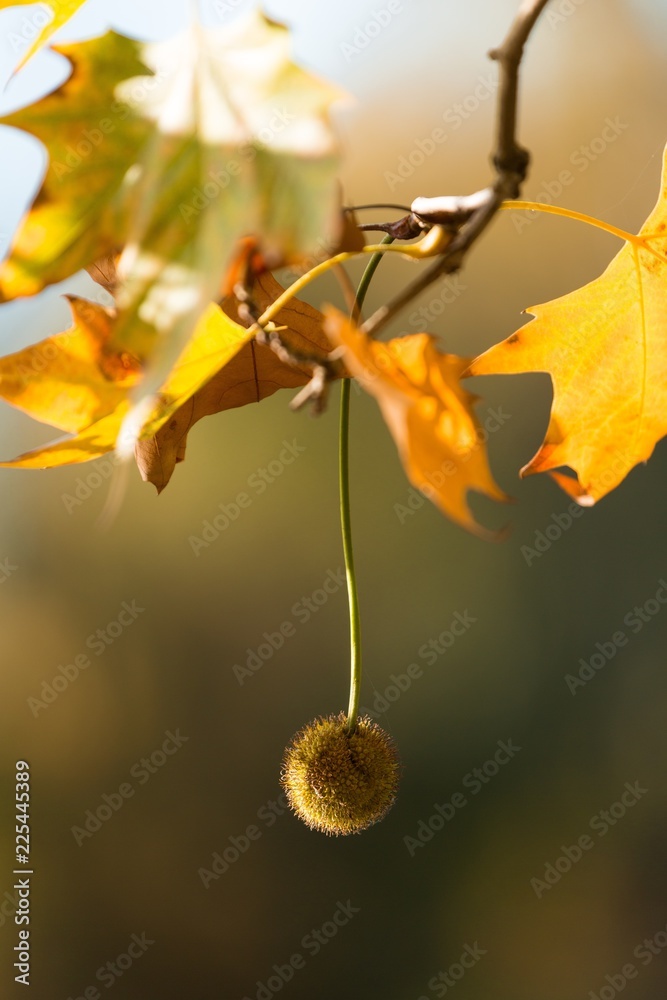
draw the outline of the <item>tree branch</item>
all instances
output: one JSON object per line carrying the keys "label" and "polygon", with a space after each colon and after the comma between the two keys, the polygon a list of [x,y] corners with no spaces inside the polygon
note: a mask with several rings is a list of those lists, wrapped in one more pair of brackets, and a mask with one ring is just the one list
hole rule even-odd
{"label": "tree branch", "polygon": [[[493,162],[499,175],[496,188],[500,182],[504,187],[510,187],[515,175],[520,186],[525,177],[529,160],[529,153],[517,143],[516,134],[519,70],[526,42],[540,14],[549,0],[524,0],[522,5],[502,45],[488,54],[500,64],[500,84],[498,106],[496,148]],[[518,198],[518,187],[515,193],[505,193],[505,198]]]}
{"label": "tree branch", "polygon": [[368,334],[375,336],[395,315],[426,288],[441,277],[460,269],[468,251],[489,225],[504,200],[518,198],[528,170],[529,154],[517,141],[516,126],[520,66],[527,40],[539,16],[549,0],[524,0],[501,46],[488,53],[490,57],[499,63],[500,73],[495,148],[492,159],[497,176],[491,186],[466,197],[417,198],[411,205],[411,214],[392,226],[422,230],[441,224],[456,233],[447,248],[431,267],[386,305],[377,310],[361,328]]}

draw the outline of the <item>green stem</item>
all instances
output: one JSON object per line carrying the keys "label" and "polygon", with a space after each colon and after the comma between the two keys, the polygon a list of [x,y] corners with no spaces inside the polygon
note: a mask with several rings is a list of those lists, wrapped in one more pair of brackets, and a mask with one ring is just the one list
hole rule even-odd
{"label": "green stem", "polygon": [[[347,718],[347,733],[353,732],[356,725],[360,700],[362,672],[361,629],[357,586],[354,565],[350,507],[349,476],[349,441],[350,379],[344,377],[342,381],[340,403],[339,454],[339,480],[341,527],[346,572],[350,619],[350,694]],[[354,309],[355,318],[361,309],[372,278],[384,254],[379,251],[373,254],[363,274],[357,290]],[[395,238],[388,236],[383,239],[382,244],[390,244]]]}

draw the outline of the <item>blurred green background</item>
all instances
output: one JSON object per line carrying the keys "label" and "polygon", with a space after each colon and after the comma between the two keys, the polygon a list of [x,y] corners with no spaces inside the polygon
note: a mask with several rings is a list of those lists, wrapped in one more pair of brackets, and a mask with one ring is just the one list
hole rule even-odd
{"label": "blurred green background", "polygon": [[[490,527],[512,522],[509,540],[495,546],[468,536],[426,504],[409,516],[399,515],[410,489],[373,400],[353,393],[352,457],[353,511],[365,646],[364,706],[389,706],[380,720],[398,743],[404,769],[399,798],[385,821],[358,837],[331,839],[309,831],[280,807],[278,775],[284,744],[307,720],[347,706],[347,611],[342,587],[307,616],[301,609],[342,567],[337,505],[337,389],[322,419],[288,411],[289,393],[202,421],[191,434],[187,460],[159,499],[132,468],[122,509],[106,532],[96,524],[108,494],[108,461],[48,472],[0,471],[2,818],[0,921],[2,995],[23,995],[13,980],[13,761],[27,758],[32,778],[32,995],[46,999],[113,994],[117,998],[359,998],[415,1000],[452,994],[470,1000],[569,1000],[575,998],[658,1000],[667,987],[667,911],[665,734],[667,609],[651,602],[667,574],[666,446],[598,506],[568,523],[569,500],[547,477],[516,478],[542,441],[552,396],[547,375],[474,381],[482,421],[500,408],[505,417],[488,442],[495,476],[518,503],[502,510],[477,496],[474,511]],[[387,4],[283,1],[267,10],[294,25],[299,60],[343,85],[357,100],[338,115],[347,155],[343,175],[347,201],[410,201],[418,195],[470,192],[487,183],[494,108],[487,50],[501,40],[517,4],[512,0],[473,0],[465,4],[402,0],[378,34],[365,28]],[[523,69],[520,134],[534,156],[526,191],[636,231],[656,201],[665,138],[666,6],[625,0],[556,0],[532,37]],[[566,220],[504,213],[468,260],[457,286],[430,289],[394,326],[394,333],[420,330],[419,306],[450,351],[473,355],[517,329],[522,310],[596,278],[619,247],[610,236]],[[145,37],[164,37],[184,23],[185,4],[92,3],[61,35],[71,40],[112,26]],[[0,235],[6,243],[37,186],[43,155],[33,140],[3,128]],[[79,276],[35,299],[0,308],[5,351],[39,339],[69,323],[62,291],[99,293]],[[240,516],[195,554],[192,539],[295,439],[303,451]],[[61,62],[42,53],[4,90],[2,109],[11,110],[62,79]],[[50,438],[49,432],[2,405],[3,459]],[[573,694],[564,678],[575,673],[621,628],[630,640]],[[413,263],[391,259],[380,268],[369,301],[378,304],[418,271]],[[7,79],[19,53],[11,39],[32,7],[0,13],[0,55]],[[118,618],[123,602],[143,609],[99,656],[86,640]],[[457,612],[475,620],[446,652],[433,656],[422,648],[448,630]],[[83,652],[92,663],[42,707],[33,702]],[[414,151],[439,126],[447,140],[419,163]],[[244,5],[208,3],[206,21],[218,24]],[[413,662],[424,671],[397,699],[394,684]],[[241,685],[234,672],[253,653],[266,659]],[[288,620],[296,632],[274,651],[266,639]],[[467,802],[446,823],[437,812],[459,791]],[[521,748],[502,766],[492,764],[500,740]],[[335,283],[322,282],[309,298],[340,301]],[[635,631],[623,619],[648,601],[647,620]],[[80,832],[99,808],[104,819],[89,837]],[[617,137],[599,143],[607,118],[617,123]],[[404,157],[414,168],[399,184],[392,179]],[[564,169],[573,180],[561,193],[556,180]],[[573,845],[588,834],[579,861]]]}

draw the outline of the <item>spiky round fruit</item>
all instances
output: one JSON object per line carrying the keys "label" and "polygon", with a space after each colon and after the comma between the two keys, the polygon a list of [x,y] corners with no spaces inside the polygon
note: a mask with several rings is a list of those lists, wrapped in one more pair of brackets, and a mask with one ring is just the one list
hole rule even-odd
{"label": "spiky round fruit", "polygon": [[395,800],[399,774],[398,756],[393,742],[386,732],[368,716],[359,718],[353,731],[347,732],[347,716],[342,713],[318,718],[297,733],[285,751],[281,780],[291,808],[310,828],[332,835],[343,835],[360,832],[383,818]]}

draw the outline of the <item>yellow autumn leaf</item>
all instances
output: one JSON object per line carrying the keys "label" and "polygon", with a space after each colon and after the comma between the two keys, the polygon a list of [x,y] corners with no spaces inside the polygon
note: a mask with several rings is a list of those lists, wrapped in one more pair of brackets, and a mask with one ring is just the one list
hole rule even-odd
{"label": "yellow autumn leaf", "polygon": [[[17,69],[22,67],[39,48],[43,47],[52,36],[84,5],[85,0],[44,0],[37,6],[34,0],[0,0],[0,10],[12,7],[30,5],[37,8],[30,16],[26,14],[22,24],[22,31],[17,42],[19,46],[22,42],[28,47],[21,57]],[[50,17],[46,15],[44,8],[48,8]],[[16,44],[10,35],[9,40],[11,44]]]}
{"label": "yellow autumn leaf", "polygon": [[326,321],[325,329],[333,344],[344,345],[344,362],[365,390],[375,397],[393,437],[409,480],[451,519],[477,535],[491,537],[475,520],[467,502],[468,491],[475,490],[501,502],[509,499],[496,484],[489,468],[483,433],[472,409],[476,398],[462,387],[459,380],[470,361],[453,355],[439,353],[435,346],[435,338],[425,333],[406,336],[383,342],[371,340],[340,312],[330,307],[325,313]]}
{"label": "yellow autumn leaf", "polygon": [[98,305],[76,297],[68,297],[75,325],[69,329],[10,355],[0,357],[0,397],[36,419],[70,433],[77,433],[111,412],[127,398],[129,390],[139,381],[140,370],[136,360],[126,354],[120,355],[108,349],[109,332],[112,316],[110,311]]}
{"label": "yellow autumn leaf", "polygon": [[[75,432],[75,436],[33,450],[9,461],[0,462],[0,466],[40,469],[87,461],[99,457],[118,446],[122,426],[131,409],[134,395],[142,377],[138,362],[124,352],[117,352],[111,345],[112,313],[98,305],[80,299],[70,298],[75,325],[68,331],[0,359],[0,396],[30,415],[59,429]],[[144,435],[151,436],[205,383],[239,351],[250,337],[249,331],[231,319],[216,305],[211,304],[200,320],[193,336],[162,387],[156,402],[146,417]]]}
{"label": "yellow autumn leaf", "polygon": [[149,127],[136,110],[141,94],[137,89],[134,101],[116,98],[116,88],[127,76],[140,77],[150,85],[150,71],[140,59],[140,44],[111,31],[100,38],[55,48],[72,63],[72,75],[53,93],[1,119],[0,125],[22,129],[39,139],[47,148],[49,159],[43,183],[32,206],[15,235],[9,256],[0,265],[0,302],[35,294],[50,284],[61,281],[119,247],[129,226],[125,178],[129,167],[136,161],[149,135]]}
{"label": "yellow autumn leaf", "polygon": [[[184,460],[188,433],[194,424],[205,416],[263,400],[282,388],[293,388],[307,384],[312,374],[312,368],[284,363],[269,346],[260,344],[252,338],[206,382],[182,403],[151,437],[148,432],[136,443],[135,458],[143,479],[152,483],[159,492],[167,485],[177,463]],[[282,336],[292,349],[323,358],[330,352],[330,345],[324,333],[322,314],[308,304],[294,298],[277,315],[274,322],[282,328]],[[260,312],[277,299],[285,289],[267,272],[254,279],[253,298],[256,306]],[[231,296],[223,304],[226,313],[234,320],[238,320],[235,300]]]}
{"label": "yellow autumn leaf", "polygon": [[[648,459],[658,441],[667,433],[667,191],[667,148],[663,160],[661,191],[656,205],[637,236],[602,226],[627,238],[623,247],[599,278],[571,293],[526,311],[536,318],[510,337],[474,360],[467,375],[503,374],[534,371],[550,373],[555,393],[545,441],[530,462],[521,470],[521,476],[546,471],[579,503],[588,507],[615,488],[635,465]],[[570,469],[576,478],[562,470]]]}

